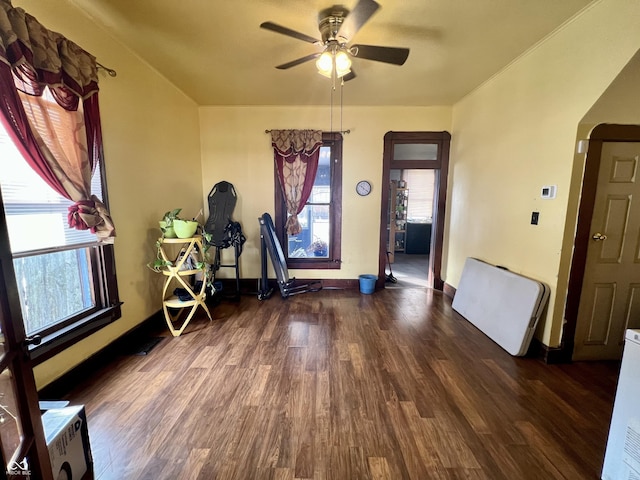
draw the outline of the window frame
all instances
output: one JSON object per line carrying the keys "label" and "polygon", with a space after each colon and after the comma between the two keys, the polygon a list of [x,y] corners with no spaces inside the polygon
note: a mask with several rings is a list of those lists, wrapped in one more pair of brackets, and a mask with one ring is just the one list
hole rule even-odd
{"label": "window frame", "polygon": [[341,238],[342,216],[342,165],[343,135],[338,132],[322,132],[323,147],[331,146],[331,197],[329,205],[330,231],[330,241],[328,257],[288,258],[288,248],[283,248],[288,245],[288,236],[285,230],[287,215],[284,196],[278,179],[277,170],[274,164],[275,207],[274,224],[277,237],[281,244],[286,258],[288,268],[293,269],[341,269]]}
{"label": "window frame", "polygon": [[56,324],[54,331],[51,327],[39,335],[42,339],[40,345],[30,345],[29,350],[31,358],[36,365],[48,359],[121,317],[121,302],[118,296],[117,281],[115,271],[115,261],[113,245],[95,245],[90,247],[90,258],[92,265],[94,285],[93,289],[96,300],[96,306]]}

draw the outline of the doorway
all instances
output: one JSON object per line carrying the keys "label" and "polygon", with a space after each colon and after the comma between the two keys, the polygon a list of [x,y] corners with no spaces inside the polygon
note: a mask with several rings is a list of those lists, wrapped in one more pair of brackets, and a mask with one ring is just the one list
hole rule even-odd
{"label": "doorway", "polygon": [[[379,272],[376,288],[384,288],[387,284],[387,252],[395,254],[396,230],[401,230],[408,225],[407,218],[396,218],[396,207],[392,213],[391,204],[397,206],[397,195],[411,194],[405,183],[401,183],[402,187],[398,187],[398,182],[408,182],[401,178],[395,178],[392,183],[392,170],[402,172],[428,170],[432,172],[433,184],[431,210],[431,222],[426,227],[428,214],[424,213],[424,221],[416,223],[409,228],[412,232],[405,231],[400,234],[401,245],[405,246],[409,234],[417,236],[413,244],[424,255],[423,266],[416,265],[409,259],[408,264],[417,268],[421,278],[426,276],[422,286],[442,290],[444,285],[441,276],[443,237],[448,171],[450,136],[449,132],[388,132],[384,138],[383,175],[382,185],[387,186],[382,192],[380,230]],[[407,195],[400,200],[407,200],[407,204],[401,207],[406,208],[409,201]],[[428,240],[424,231],[430,229]],[[401,220],[399,226],[395,220]],[[422,190],[417,188],[416,194]]]}
{"label": "doorway", "polygon": [[388,266],[389,274],[386,278],[386,288],[428,288],[429,258],[431,239],[435,185],[435,171],[431,169],[390,169],[389,231],[387,247],[388,253]]}
{"label": "doorway", "polygon": [[563,344],[573,360],[593,360],[620,359],[625,328],[640,328],[640,227],[637,222],[640,215],[640,200],[638,176],[638,165],[640,157],[640,126],[602,124],[593,129],[590,137],[583,182],[565,313],[567,323],[563,332]]}

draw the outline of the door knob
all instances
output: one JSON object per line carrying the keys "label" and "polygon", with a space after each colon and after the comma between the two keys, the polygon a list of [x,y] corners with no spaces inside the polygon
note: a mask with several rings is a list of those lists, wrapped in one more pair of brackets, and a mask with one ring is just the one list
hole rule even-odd
{"label": "door knob", "polygon": [[600,233],[595,233],[592,237],[593,240],[598,241],[602,241],[607,239],[607,236]]}

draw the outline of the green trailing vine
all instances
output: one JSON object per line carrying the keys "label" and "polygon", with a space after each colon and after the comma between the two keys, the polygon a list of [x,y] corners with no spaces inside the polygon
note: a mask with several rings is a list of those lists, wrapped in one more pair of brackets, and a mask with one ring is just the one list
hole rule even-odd
{"label": "green trailing vine", "polygon": [[183,210],[180,208],[178,208],[167,212],[163,215],[163,219],[160,222],[160,230],[161,228],[163,238],[170,232],[173,230],[173,224],[174,220],[179,219],[178,215]]}
{"label": "green trailing vine", "polygon": [[[164,238],[173,238],[173,235],[170,237],[166,234],[171,233],[173,226],[173,222],[180,219],[179,214],[182,210],[181,207],[167,212],[163,215],[163,219],[160,223],[161,237],[155,242],[156,252],[156,258],[151,262],[147,263],[147,267],[155,272],[160,273],[169,266],[174,266],[174,262],[163,259],[161,252],[162,241]],[[203,261],[198,261],[195,266],[196,269],[207,271],[206,255],[211,245],[212,235],[204,230],[203,226],[199,222],[197,233],[203,237]]]}
{"label": "green trailing vine", "polygon": [[163,268],[165,268],[169,266],[173,266],[173,262],[164,259],[161,255],[161,248],[162,242],[159,238],[155,244],[157,253],[156,254],[156,258],[151,262],[147,263],[147,267],[156,272],[161,273]]}

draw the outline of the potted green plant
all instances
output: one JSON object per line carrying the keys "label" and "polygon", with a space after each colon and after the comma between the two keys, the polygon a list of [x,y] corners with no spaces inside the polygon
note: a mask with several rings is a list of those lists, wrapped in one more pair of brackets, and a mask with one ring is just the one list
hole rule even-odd
{"label": "potted green plant", "polygon": [[199,224],[196,220],[187,220],[176,218],[173,222],[173,228],[175,233],[178,238],[190,238],[194,236],[198,230]]}
{"label": "potted green plant", "polygon": [[147,267],[159,273],[164,268],[168,266],[172,266],[173,262],[165,260],[164,259],[161,254],[161,249],[162,239],[167,238],[177,238],[174,228],[174,223],[182,209],[179,208],[165,212],[162,219],[158,222],[161,233],[161,238],[157,240],[155,244],[156,250],[156,258],[151,262],[147,263]]}
{"label": "potted green plant", "polygon": [[159,226],[162,233],[163,238],[176,238],[176,234],[174,228],[174,223],[182,209],[178,208],[167,212],[163,215],[163,219],[159,222]]}
{"label": "potted green plant", "polygon": [[[203,236],[203,258],[205,258],[211,242],[211,234],[207,233],[197,219],[202,214],[202,210],[195,218],[187,220],[178,217],[182,209],[178,208],[164,213],[162,220],[158,222],[162,233],[160,238],[155,242],[156,250],[156,257],[153,262],[149,262],[147,266],[156,272],[160,272],[168,266],[173,266],[173,262],[162,257],[161,250],[162,240],[165,238],[189,238],[199,234]],[[197,269],[205,268],[205,262],[200,261],[196,265]]]}

